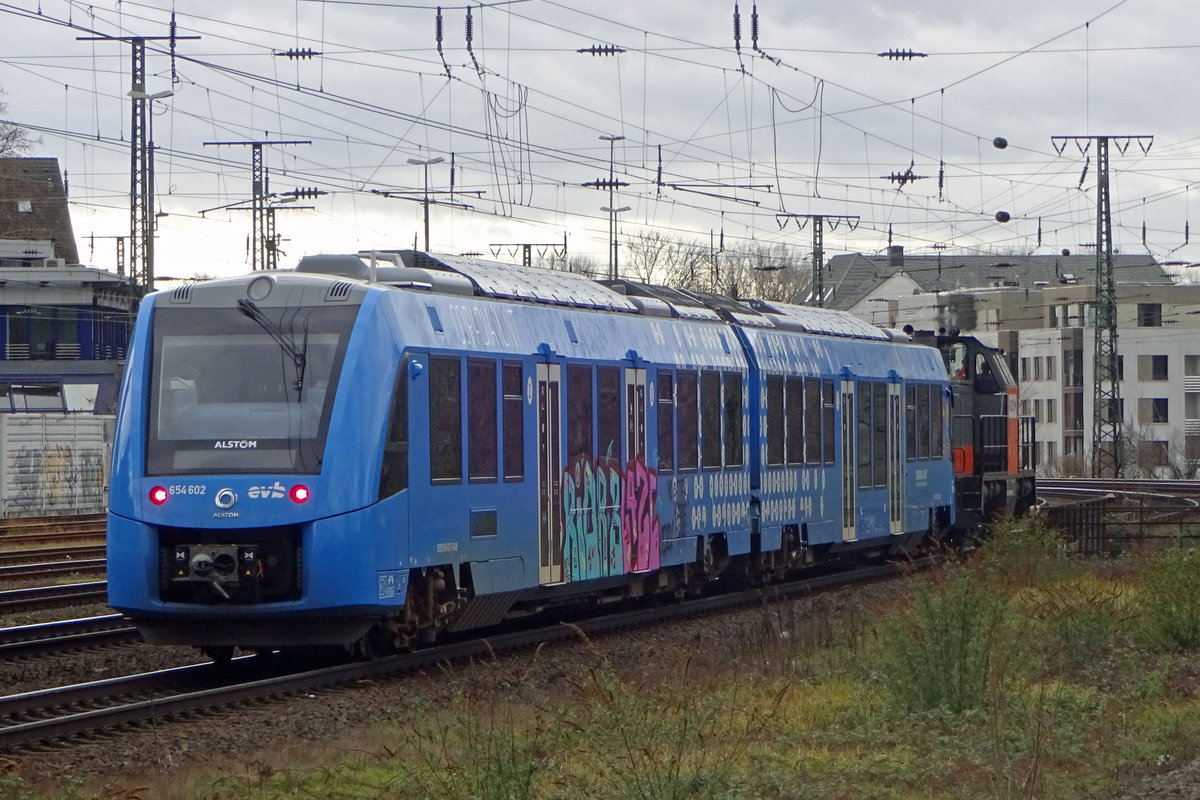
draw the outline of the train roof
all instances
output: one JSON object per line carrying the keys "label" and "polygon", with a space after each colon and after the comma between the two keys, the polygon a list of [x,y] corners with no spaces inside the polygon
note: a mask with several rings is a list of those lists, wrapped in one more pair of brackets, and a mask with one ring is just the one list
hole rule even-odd
{"label": "train roof", "polygon": [[597,281],[576,273],[515,265],[486,259],[409,250],[378,250],[359,253],[305,256],[300,262],[296,272],[337,275],[394,287],[631,314],[739,324],[744,327],[788,330],[839,337],[891,341],[909,341],[905,334],[872,326],[847,312],[773,301],[739,300],[721,294],[698,292],[622,279]]}

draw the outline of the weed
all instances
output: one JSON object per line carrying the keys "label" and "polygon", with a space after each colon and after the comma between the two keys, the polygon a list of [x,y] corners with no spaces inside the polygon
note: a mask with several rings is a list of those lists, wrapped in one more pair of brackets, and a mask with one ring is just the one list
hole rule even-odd
{"label": "weed", "polygon": [[1150,561],[1145,572],[1139,596],[1140,604],[1153,629],[1161,639],[1181,648],[1191,650],[1200,647],[1200,556],[1192,549],[1171,549],[1160,553]]}
{"label": "weed", "polygon": [[899,613],[884,630],[884,638],[889,646],[884,673],[892,693],[904,707],[914,710],[946,709],[954,713],[982,706],[1003,631],[1005,598],[999,596],[968,567],[952,563],[927,576],[910,580],[911,605]]}

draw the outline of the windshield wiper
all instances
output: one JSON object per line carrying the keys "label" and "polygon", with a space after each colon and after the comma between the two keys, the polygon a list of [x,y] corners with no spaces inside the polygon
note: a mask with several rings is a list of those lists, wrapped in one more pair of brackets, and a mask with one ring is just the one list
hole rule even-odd
{"label": "windshield wiper", "polygon": [[294,384],[299,399],[302,391],[306,362],[308,332],[306,320],[303,344],[299,348],[293,338],[287,334],[278,326],[271,321],[253,301],[243,298],[238,298],[237,303],[241,312],[261,326],[277,343],[281,348],[291,359],[296,370],[297,378]]}

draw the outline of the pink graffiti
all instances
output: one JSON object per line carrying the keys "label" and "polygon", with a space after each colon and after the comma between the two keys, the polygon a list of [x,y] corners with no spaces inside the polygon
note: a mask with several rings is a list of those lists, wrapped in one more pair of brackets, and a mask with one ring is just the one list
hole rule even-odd
{"label": "pink graffiti", "polygon": [[657,510],[657,472],[647,466],[643,455],[639,454],[627,464],[621,486],[621,523],[626,569],[632,571],[656,569],[660,566],[660,550],[659,545],[660,531]]}

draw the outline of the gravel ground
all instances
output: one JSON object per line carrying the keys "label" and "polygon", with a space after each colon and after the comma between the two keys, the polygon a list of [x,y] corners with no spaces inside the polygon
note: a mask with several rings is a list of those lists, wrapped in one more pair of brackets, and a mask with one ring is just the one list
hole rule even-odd
{"label": "gravel ground", "polygon": [[[572,690],[571,678],[587,667],[605,661],[619,671],[660,669],[663,653],[703,658],[715,665],[726,661],[747,627],[762,626],[762,610],[751,609],[639,629],[631,647],[629,634],[608,634],[591,640],[552,645],[541,651],[499,655],[489,661],[390,680],[365,681],[352,688],[310,694],[181,722],[156,725],[102,739],[0,759],[0,773],[10,771],[43,787],[77,783],[103,788],[105,797],[133,800],[180,797],[176,790],[193,774],[219,769],[223,774],[239,776],[267,775],[276,765],[317,764],[326,753],[379,752],[384,748],[372,731],[381,724],[401,723],[422,709],[438,708],[463,695],[523,699],[530,702]],[[0,693],[10,693],[195,662],[199,655],[191,649],[131,645],[0,665]],[[1200,759],[1157,777],[1145,786],[1113,800],[1200,800]],[[837,592],[796,601],[805,617],[844,608],[845,596]],[[107,608],[74,609],[71,617],[109,612]],[[0,619],[1,624],[22,624],[33,620]],[[868,607],[860,586],[854,601]]]}

